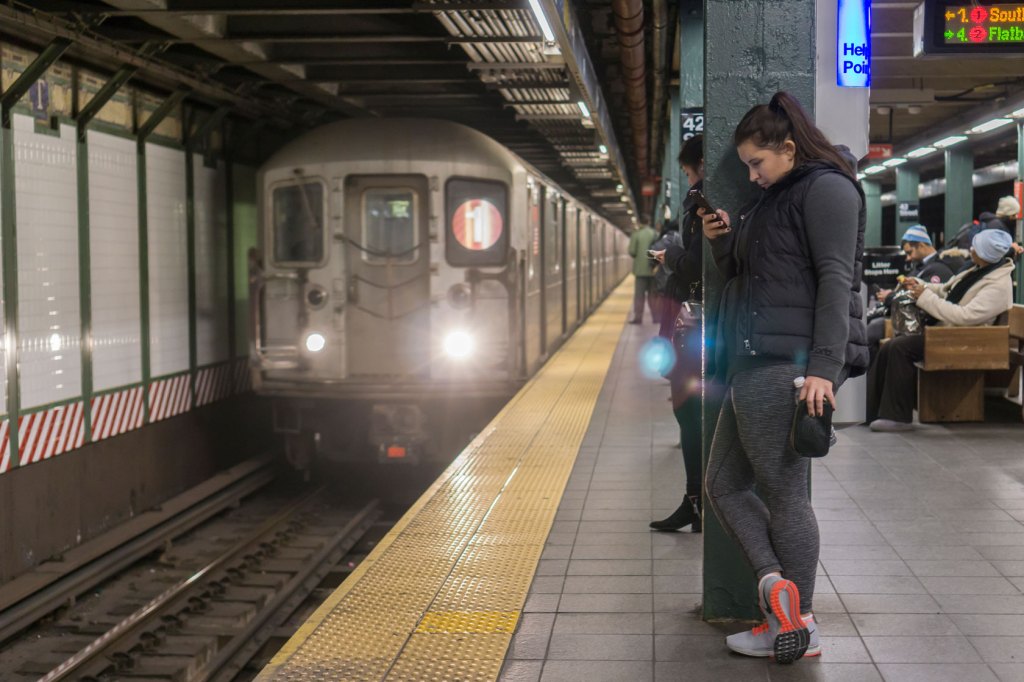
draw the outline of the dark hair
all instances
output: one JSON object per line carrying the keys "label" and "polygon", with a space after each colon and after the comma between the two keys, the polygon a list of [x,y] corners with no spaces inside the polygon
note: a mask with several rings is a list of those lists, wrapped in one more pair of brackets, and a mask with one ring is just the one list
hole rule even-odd
{"label": "dark hair", "polygon": [[768,148],[778,151],[788,139],[792,139],[796,147],[795,165],[799,166],[810,161],[819,161],[829,164],[855,180],[855,175],[849,163],[832,145],[826,137],[814,124],[796,98],[784,91],[779,91],[772,98],[769,104],[755,106],[748,111],[738,125],[734,134],[734,144],[738,146],[749,140],[761,148]]}
{"label": "dark hair", "polygon": [[678,157],[678,161],[681,166],[687,166],[696,170],[703,160],[703,140],[702,135],[695,135],[686,141],[682,147]]}

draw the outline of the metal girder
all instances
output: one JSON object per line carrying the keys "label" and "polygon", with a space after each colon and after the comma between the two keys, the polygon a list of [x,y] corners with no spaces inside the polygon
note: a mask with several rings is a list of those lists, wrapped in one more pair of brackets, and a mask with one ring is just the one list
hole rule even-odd
{"label": "metal girder", "polygon": [[569,80],[546,81],[524,80],[513,80],[515,81],[495,82],[484,82],[485,87],[490,90],[503,89],[553,89],[555,88],[562,89],[569,87]]}
{"label": "metal girder", "polygon": [[45,72],[71,45],[71,41],[63,37],[56,37],[50,43],[7,89],[0,98],[0,105],[2,109],[3,127],[10,128],[10,110],[28,91],[29,89]]}
{"label": "metal girder", "polygon": [[[329,109],[342,112],[349,116],[360,117],[371,116],[371,113],[337,96],[336,92],[313,83],[288,81],[296,76],[296,69],[265,63],[266,55],[259,46],[243,44],[222,39],[223,29],[215,20],[194,21],[187,17],[170,16],[155,12],[142,17],[147,23],[173,37],[171,42],[185,42],[194,44],[228,63],[243,62],[245,67],[271,82],[282,82],[285,87],[325,105]],[[108,5],[121,10],[160,9],[164,3],[160,0],[103,0]]]}
{"label": "metal girder", "polygon": [[74,10],[74,14],[81,16],[144,17],[157,13],[173,16],[193,16],[207,14],[230,16],[278,16],[282,14],[312,16],[375,15],[426,13],[441,11],[504,11],[528,9],[529,5],[525,0],[481,0],[435,4],[405,0],[378,0],[374,2],[354,3],[336,7],[324,7],[313,4],[294,6],[283,4],[277,7],[239,7],[236,2],[209,2],[189,8],[165,9],[144,8],[134,9],[105,10],[87,6]]}
{"label": "metal girder", "polygon": [[[375,34],[350,34],[346,35],[328,34],[323,35],[262,33],[241,33],[232,35],[210,36],[180,37],[166,41],[170,44],[193,44],[199,46],[212,46],[236,43],[279,43],[302,44],[423,44],[431,43],[452,45],[461,44],[502,44],[543,43],[543,36],[482,36],[460,37],[411,35]],[[135,41],[152,40],[151,36],[138,37]]]}
{"label": "metal girder", "polygon": [[563,64],[551,62],[531,62],[527,63],[505,62],[469,62],[464,65],[468,70],[476,72],[483,71],[545,71],[562,70],[565,68]]}
{"label": "metal girder", "polygon": [[139,126],[136,132],[137,141],[140,146],[144,144],[146,140],[164,118],[172,112],[190,93],[190,91],[182,89],[174,92],[150,115],[146,121]]}
{"label": "metal girder", "polygon": [[76,119],[78,139],[83,139],[88,125],[95,116],[102,108],[116,93],[139,69],[134,66],[124,66],[115,73],[81,110]]}

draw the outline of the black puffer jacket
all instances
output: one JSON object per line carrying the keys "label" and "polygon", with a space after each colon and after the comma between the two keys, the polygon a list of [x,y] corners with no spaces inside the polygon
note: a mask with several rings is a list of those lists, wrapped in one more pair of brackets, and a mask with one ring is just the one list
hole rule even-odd
{"label": "black puffer jacket", "polygon": [[856,376],[865,372],[869,358],[860,292],[865,221],[864,195],[858,184],[833,167],[822,163],[810,163],[797,168],[763,192],[758,201],[739,213],[730,233],[711,242],[717,266],[727,279],[720,311],[721,324],[715,362],[739,366],[784,361],[807,365],[807,374],[837,382],[846,376]]}
{"label": "black puffer jacket", "polygon": [[[703,300],[702,283],[702,222],[696,214],[696,206],[694,201],[688,194],[682,205],[680,232],[681,244],[667,245],[664,261],[670,274],[666,293],[678,302],[688,301],[699,304]],[[703,181],[698,181],[691,189],[702,190]]]}

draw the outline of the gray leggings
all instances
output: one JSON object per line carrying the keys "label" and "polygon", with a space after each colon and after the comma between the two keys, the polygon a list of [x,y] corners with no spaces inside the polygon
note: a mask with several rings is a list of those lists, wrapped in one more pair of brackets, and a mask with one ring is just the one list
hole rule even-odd
{"label": "gray leggings", "polygon": [[788,439],[795,407],[793,379],[803,374],[803,369],[795,364],[778,364],[737,373],[732,379],[721,410],[711,449],[706,476],[706,489],[709,502],[726,530],[737,540],[758,578],[776,570],[795,583],[800,593],[802,613],[811,611],[819,551],[818,527],[808,494],[809,460],[799,455],[788,446]]}

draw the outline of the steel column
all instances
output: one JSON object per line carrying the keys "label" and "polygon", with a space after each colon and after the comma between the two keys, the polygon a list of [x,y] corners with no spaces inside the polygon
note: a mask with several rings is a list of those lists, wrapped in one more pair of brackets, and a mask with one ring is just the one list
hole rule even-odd
{"label": "steel column", "polygon": [[125,66],[115,73],[81,110],[76,119],[76,161],[77,183],[80,312],[81,320],[81,340],[80,345],[84,432],[84,443],[92,442],[93,353],[91,279],[91,238],[89,179],[89,164],[87,130],[89,124],[102,108],[137,71],[135,66]]}
{"label": "steel column", "polygon": [[973,153],[967,143],[961,143],[945,150],[945,173],[946,183],[944,199],[945,203],[945,214],[944,227],[945,241],[951,239],[962,225],[973,220],[974,214],[973,200],[974,192],[973,184],[974,160]]}
{"label": "steel column", "polygon": [[6,354],[6,400],[11,468],[19,466],[20,376],[19,345],[17,225],[12,110],[29,89],[70,46],[72,42],[60,37],[51,42],[0,97],[0,192],[2,199],[0,210],[0,236],[2,240],[2,281],[5,325],[3,344]]}
{"label": "steel column", "polygon": [[[705,87],[704,91],[706,192],[712,203],[736,214],[738,208],[755,196],[756,191],[737,155],[732,141],[733,129],[751,106],[766,103],[774,92],[785,89],[798,99],[814,120],[816,53],[815,0],[793,0],[783,3],[767,3],[756,0],[705,0],[705,32],[716,38],[705,40]],[[703,615],[705,619],[760,619],[754,576],[743,554],[721,526],[714,514],[705,513]],[[708,309],[715,310],[721,297],[722,283],[712,260],[706,254],[704,260],[704,294]],[[717,418],[717,408],[705,399],[703,441],[706,463]],[[685,22],[687,9],[680,8]],[[737,31],[736,26],[745,26],[747,30]]]}
{"label": "steel column", "polygon": [[896,167],[896,187],[897,203],[895,215],[895,229],[896,239],[899,240],[906,228],[919,223],[919,219],[905,219],[900,217],[899,204],[904,203],[919,206],[919,189],[920,177],[918,169],[907,165]]}
{"label": "steel column", "polygon": [[156,128],[184,99],[190,91],[180,90],[173,93],[151,114],[145,122],[140,124],[136,132],[137,146],[138,207],[140,300],[142,382],[144,395],[144,423],[150,423],[149,392],[151,377],[151,340],[149,290],[148,225],[148,208],[146,160],[146,141]]}
{"label": "steel column", "polygon": [[862,180],[861,185],[865,194],[866,204],[866,214],[865,247],[882,246],[882,220],[881,187],[878,181]]}

